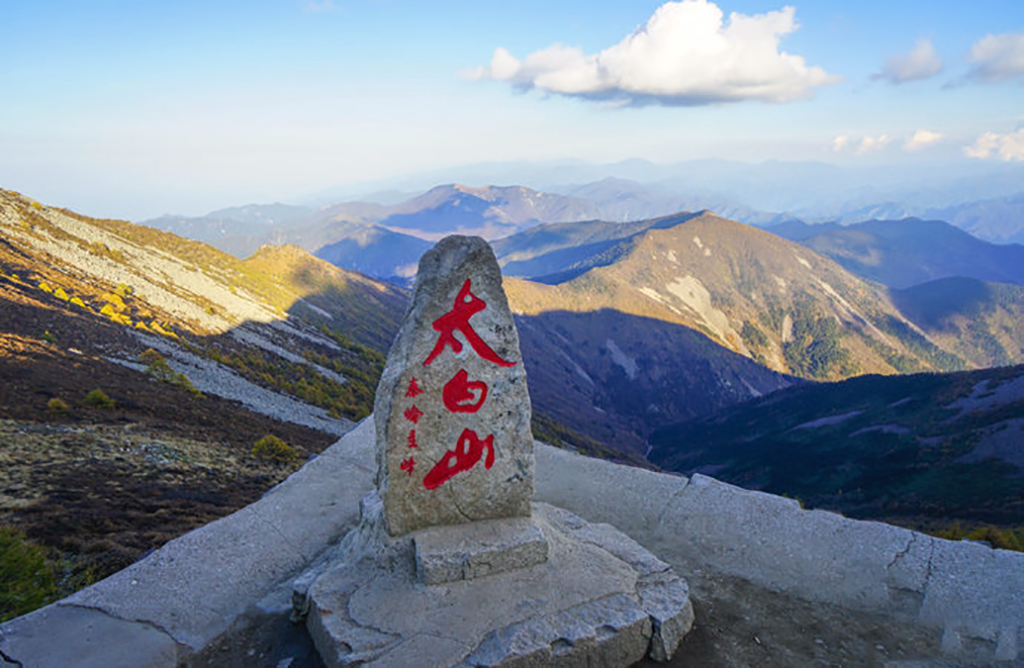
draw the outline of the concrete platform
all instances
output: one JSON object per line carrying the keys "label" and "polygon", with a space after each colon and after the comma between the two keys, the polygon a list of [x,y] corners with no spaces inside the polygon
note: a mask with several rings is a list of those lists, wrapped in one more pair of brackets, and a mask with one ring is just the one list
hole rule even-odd
{"label": "concrete platform", "polygon": [[[327,666],[420,664],[437,666],[586,665],[628,665],[648,656],[662,661],[670,657],[692,624],[693,614],[687,584],[667,565],[609,525],[590,525],[572,513],[544,504],[534,504],[531,525],[547,545],[547,558],[506,570],[428,585],[416,566],[416,543],[421,531],[392,540],[378,524],[379,503],[364,499],[362,524],[344,539],[334,562],[312,578],[300,578],[300,605],[308,610],[306,625]],[[428,528],[429,543],[439,550],[436,530]],[[513,552],[536,541],[512,540]],[[520,526],[518,536],[532,535]],[[451,553],[459,555],[461,542]]]}

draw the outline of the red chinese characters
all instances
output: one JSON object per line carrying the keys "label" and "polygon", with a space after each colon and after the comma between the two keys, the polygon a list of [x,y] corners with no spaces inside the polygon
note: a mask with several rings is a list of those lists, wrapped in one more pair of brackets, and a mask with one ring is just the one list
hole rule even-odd
{"label": "red chinese characters", "polygon": [[424,392],[419,386],[417,378],[413,377],[410,381],[404,397],[409,398],[414,398],[418,396]]}
{"label": "red chinese characters", "polygon": [[[470,323],[470,319],[487,308],[486,302],[471,292],[471,279],[467,278],[456,296],[452,309],[435,320],[431,325],[438,334],[437,342],[422,364],[427,367],[448,348],[456,355],[462,352],[466,342],[481,359],[502,367],[513,367],[517,362],[503,359],[479,336]],[[428,490],[437,489],[458,474],[471,470],[482,460],[486,471],[495,463],[494,433],[482,438],[472,429],[466,428],[462,432],[452,450],[448,450],[423,478],[423,485]],[[475,414],[481,410],[488,398],[489,384],[480,380],[471,380],[467,369],[461,368],[442,386],[441,396],[445,409],[452,414]],[[406,399],[414,399],[425,392],[415,377],[409,381],[405,394]],[[405,410],[404,417],[415,425],[424,414],[417,406],[413,405]],[[419,448],[416,429],[411,429],[408,435],[407,448]],[[402,461],[401,469],[412,475],[415,463],[411,457]]]}
{"label": "red chinese characters", "polygon": [[443,387],[442,396],[445,407],[452,413],[476,413],[482,406],[487,397],[488,389],[487,384],[481,381],[470,381],[466,369],[462,369]]}
{"label": "red chinese characters", "polygon": [[423,416],[423,412],[419,408],[414,405],[408,409],[404,413],[404,417],[411,422],[415,424],[418,423],[419,419]]}
{"label": "red chinese characters", "polygon": [[424,487],[429,490],[435,489],[449,480],[457,474],[473,468],[481,459],[486,450],[487,456],[484,462],[485,469],[489,469],[493,466],[495,456],[493,442],[494,438],[493,434],[482,440],[473,430],[465,429],[459,437],[455,450],[449,450],[435,466],[428,472],[423,481]]}
{"label": "red chinese characters", "polygon": [[424,366],[429,366],[433,361],[447,346],[456,354],[462,351],[464,345],[453,335],[458,330],[480,357],[495,364],[506,367],[514,366],[516,362],[503,359],[480,338],[469,322],[470,318],[486,308],[486,303],[470,291],[471,279],[467,279],[456,297],[452,310],[438,318],[432,325],[433,329],[439,333],[439,338],[433,349],[424,362]]}
{"label": "red chinese characters", "polygon": [[[404,418],[413,424],[417,424],[419,420],[424,414],[417,406],[414,405],[404,411]],[[424,392],[419,386],[417,379],[415,377],[411,379],[405,394],[405,398],[414,398]],[[413,474],[416,463],[414,458],[411,456],[401,462],[400,469],[406,472],[410,477]],[[411,429],[408,435],[407,442],[408,448],[412,449],[419,448],[416,439],[416,429]]]}

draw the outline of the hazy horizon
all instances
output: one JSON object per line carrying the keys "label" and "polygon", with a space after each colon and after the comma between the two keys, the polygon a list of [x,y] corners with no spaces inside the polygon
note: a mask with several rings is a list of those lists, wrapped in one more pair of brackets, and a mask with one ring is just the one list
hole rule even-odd
{"label": "hazy horizon", "polygon": [[[431,4],[366,0],[296,0],[213,4],[21,3],[6,10],[0,66],[9,95],[0,111],[0,186],[93,215],[140,220],[166,214],[195,214],[250,203],[302,201],[331,190],[358,194],[411,182],[426,188],[425,173],[460,173],[475,165],[576,160],[601,166],[636,159],[663,165],[708,158],[759,164],[768,160],[822,162],[843,167],[924,171],[946,166],[970,177],[1024,160],[1024,5],[1008,0],[963,3],[795,2],[742,0],[618,3],[543,3],[532,0],[507,6],[462,2]],[[485,186],[470,173],[460,180]]]}

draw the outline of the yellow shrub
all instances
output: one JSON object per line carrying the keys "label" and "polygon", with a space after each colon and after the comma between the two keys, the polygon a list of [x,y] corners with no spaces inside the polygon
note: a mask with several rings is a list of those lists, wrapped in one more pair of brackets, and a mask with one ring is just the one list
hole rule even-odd
{"label": "yellow shrub", "polygon": [[254,445],[251,451],[252,456],[263,461],[271,461],[281,463],[290,463],[295,461],[299,456],[298,451],[278,437],[268,434],[257,441]]}

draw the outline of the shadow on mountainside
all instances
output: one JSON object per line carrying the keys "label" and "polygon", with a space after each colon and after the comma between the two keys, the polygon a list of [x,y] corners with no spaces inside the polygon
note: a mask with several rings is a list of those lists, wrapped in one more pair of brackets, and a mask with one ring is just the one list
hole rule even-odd
{"label": "shadow on mountainside", "polygon": [[955,316],[973,317],[990,307],[992,301],[996,296],[993,286],[977,279],[957,277],[940,279],[905,289],[890,291],[893,302],[904,316],[923,327],[927,331],[951,331],[956,328],[950,321]]}
{"label": "shadow on mountainside", "polygon": [[620,451],[646,457],[648,437],[657,427],[705,415],[753,397],[760,396],[802,381],[766,368],[715,343],[705,335],[681,325],[606,309],[587,312],[550,311],[536,316],[515,315],[534,409],[577,431]]}

